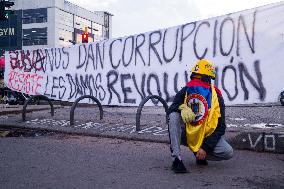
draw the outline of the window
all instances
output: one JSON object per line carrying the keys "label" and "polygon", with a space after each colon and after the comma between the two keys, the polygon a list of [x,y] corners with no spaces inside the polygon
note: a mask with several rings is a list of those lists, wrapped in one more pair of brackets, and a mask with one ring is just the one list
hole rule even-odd
{"label": "window", "polygon": [[61,27],[68,28],[73,28],[73,15],[70,13],[59,10],[61,11],[57,12],[56,17],[59,18],[58,21]]}
{"label": "window", "polygon": [[93,34],[98,37],[100,38],[103,37],[103,26],[99,24],[93,22],[92,24],[93,28]]}
{"label": "window", "polygon": [[23,14],[22,21],[23,24],[38,23],[42,23],[47,22],[47,8],[42,8],[38,9],[31,9],[23,10]]}
{"label": "window", "polygon": [[47,45],[47,27],[43,28],[39,28],[23,29],[23,46],[41,45]]}
{"label": "window", "polygon": [[77,29],[79,29],[84,31],[86,26],[88,28],[88,32],[91,33],[91,29],[90,31],[91,25],[91,21],[85,19],[77,16],[75,16],[75,26],[73,26]]}
{"label": "window", "polygon": [[67,30],[65,30],[61,28],[59,28],[59,45],[62,46],[67,46],[73,44],[73,33]]}
{"label": "window", "polygon": [[109,38],[110,37],[109,28],[110,15],[107,13],[105,13],[104,16],[104,27],[105,25],[104,30],[104,36],[105,38]]}

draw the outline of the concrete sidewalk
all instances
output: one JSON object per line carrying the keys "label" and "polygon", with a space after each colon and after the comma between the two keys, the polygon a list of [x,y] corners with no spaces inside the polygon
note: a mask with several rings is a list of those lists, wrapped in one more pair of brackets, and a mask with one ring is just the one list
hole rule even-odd
{"label": "concrete sidewalk", "polygon": [[[55,106],[55,114],[52,118],[50,114],[50,105],[29,105],[27,108],[27,118],[25,122],[21,118],[22,106],[11,106],[7,107],[0,105],[0,126],[2,130],[9,129],[34,129],[55,132],[92,136],[118,138],[128,140],[134,140],[169,143],[168,133],[164,107],[144,107],[141,116],[141,130],[136,132],[136,115],[137,107],[103,107],[104,115],[102,120],[99,119],[99,112],[98,107],[94,106],[82,107],[78,107],[75,111],[75,122],[74,126],[70,126],[70,106]],[[227,131],[225,136],[232,146],[237,149],[246,149],[261,152],[284,153],[284,106],[277,106],[257,107],[226,107],[226,113]]]}

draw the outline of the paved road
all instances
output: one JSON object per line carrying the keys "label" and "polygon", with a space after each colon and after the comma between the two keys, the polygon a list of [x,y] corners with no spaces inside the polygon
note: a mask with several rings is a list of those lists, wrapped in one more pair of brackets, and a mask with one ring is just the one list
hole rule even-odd
{"label": "paved road", "polygon": [[55,134],[50,136],[30,137],[14,137],[0,138],[0,188],[8,189],[27,188],[59,188],[61,189],[84,188],[182,188],[270,188],[277,189],[284,188],[284,158],[283,154],[278,154],[258,153],[246,151],[235,151],[235,157],[229,161],[219,162],[210,162],[209,166],[205,167],[199,167],[195,165],[193,155],[183,148],[184,160],[186,166],[191,172],[184,175],[174,175],[170,169],[171,157],[170,159],[168,145],[159,143],[151,143],[102,138],[62,135]]}

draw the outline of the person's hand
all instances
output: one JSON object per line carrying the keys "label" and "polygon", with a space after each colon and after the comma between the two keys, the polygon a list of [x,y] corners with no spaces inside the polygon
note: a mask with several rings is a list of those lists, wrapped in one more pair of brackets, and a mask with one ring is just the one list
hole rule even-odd
{"label": "person's hand", "polygon": [[205,159],[207,154],[206,151],[205,151],[201,148],[197,151],[196,156],[196,158],[199,160],[204,160]]}
{"label": "person's hand", "polygon": [[185,104],[183,104],[179,106],[179,110],[181,110],[181,116],[184,123],[189,123],[195,120],[195,115],[191,109],[192,108],[190,108]]}

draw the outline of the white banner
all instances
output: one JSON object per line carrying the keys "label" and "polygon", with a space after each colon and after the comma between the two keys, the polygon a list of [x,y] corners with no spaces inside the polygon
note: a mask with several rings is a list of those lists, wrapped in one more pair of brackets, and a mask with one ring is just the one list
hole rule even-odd
{"label": "white banner", "polygon": [[93,43],[77,45],[69,47],[6,52],[5,84],[13,90],[32,95],[39,94],[44,95],[52,99],[67,101],[74,101],[82,95],[92,95],[100,100],[103,105],[137,106],[141,100],[150,94],[160,95],[170,104],[176,92],[184,86],[190,77],[190,69],[198,59],[204,58],[210,60],[217,68],[217,76],[215,83],[222,91],[226,104],[243,104],[276,102],[280,93],[284,88],[284,21],[284,2],[200,21],[189,23],[183,25],[136,35]]}

